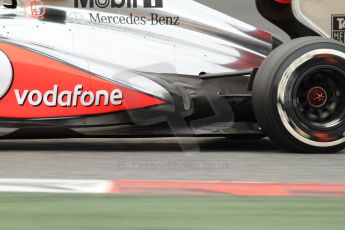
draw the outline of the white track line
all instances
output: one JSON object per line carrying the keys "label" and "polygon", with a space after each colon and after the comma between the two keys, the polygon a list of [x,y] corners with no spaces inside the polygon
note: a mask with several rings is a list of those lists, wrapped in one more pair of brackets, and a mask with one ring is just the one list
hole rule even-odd
{"label": "white track line", "polygon": [[97,194],[101,194],[110,193],[113,187],[113,182],[105,180],[76,180],[42,179],[0,179],[0,192],[20,192],[27,193],[25,192],[40,193],[74,193]]}

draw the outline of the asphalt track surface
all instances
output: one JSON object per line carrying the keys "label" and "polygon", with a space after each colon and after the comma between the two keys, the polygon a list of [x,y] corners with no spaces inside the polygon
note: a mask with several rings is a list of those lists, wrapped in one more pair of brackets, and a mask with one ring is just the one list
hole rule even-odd
{"label": "asphalt track surface", "polygon": [[[345,153],[331,154],[294,154],[281,151],[267,139],[256,141],[230,141],[224,138],[185,138],[178,140],[171,138],[161,139],[69,139],[47,140],[0,140],[0,178],[37,178],[60,179],[101,179],[124,180],[187,180],[269,182],[328,183],[345,183]],[[189,151],[182,151],[180,146]]]}
{"label": "asphalt track surface", "polygon": [[[271,182],[332,183],[345,183],[345,153],[335,154],[292,154],[281,151],[267,139],[258,141],[231,141],[221,138],[184,139],[180,140],[166,139],[78,139],[56,140],[0,140],[0,178],[42,178],[65,179],[100,179],[123,180],[189,180]],[[282,39],[286,40],[286,35],[275,28],[257,14],[253,0],[233,0],[230,5],[228,0],[219,1],[198,0],[235,17],[270,31]],[[194,151],[181,151],[190,149]]]}

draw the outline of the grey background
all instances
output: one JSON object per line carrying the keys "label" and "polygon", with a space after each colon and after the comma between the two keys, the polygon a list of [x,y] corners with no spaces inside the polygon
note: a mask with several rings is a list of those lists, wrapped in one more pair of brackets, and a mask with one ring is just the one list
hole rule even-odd
{"label": "grey background", "polygon": [[238,19],[262,29],[263,29],[272,33],[277,37],[284,41],[289,39],[286,33],[281,30],[273,25],[268,21],[262,17],[256,9],[255,0],[195,0],[198,2]]}

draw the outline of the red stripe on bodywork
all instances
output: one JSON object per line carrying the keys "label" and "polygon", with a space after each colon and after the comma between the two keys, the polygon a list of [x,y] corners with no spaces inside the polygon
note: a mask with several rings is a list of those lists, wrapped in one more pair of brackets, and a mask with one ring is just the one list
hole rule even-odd
{"label": "red stripe on bodywork", "polygon": [[[5,97],[0,100],[0,117],[7,118],[37,118],[68,117],[99,114],[143,108],[157,105],[166,104],[162,100],[115,83],[107,81],[91,75],[87,72],[37,53],[17,46],[4,43],[0,43],[0,48],[9,58],[13,66],[14,72],[13,82],[11,87]],[[52,107],[47,106],[43,103],[38,106],[33,106],[26,102],[23,106],[18,105],[14,90],[16,89],[22,92],[25,90],[38,90],[43,93],[49,90],[53,89],[54,85],[58,85],[60,92],[66,90],[73,91],[75,86],[82,83],[83,87],[82,92],[89,91],[95,93],[99,90],[107,90],[110,94],[112,90],[117,89],[121,90],[123,94],[123,103],[117,106],[111,105],[107,106],[103,105],[104,97],[100,106],[93,105],[89,107],[82,106],[80,102],[74,107],[64,107],[60,106]]]}

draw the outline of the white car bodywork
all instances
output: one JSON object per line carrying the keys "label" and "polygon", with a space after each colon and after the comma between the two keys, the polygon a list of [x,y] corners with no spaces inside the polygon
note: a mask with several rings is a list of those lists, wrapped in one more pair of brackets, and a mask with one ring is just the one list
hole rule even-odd
{"label": "white car bodywork", "polygon": [[[65,11],[67,16],[66,20],[62,22],[52,22],[28,16],[31,8],[20,1],[17,9],[0,8],[0,36],[13,40],[36,44],[82,57],[86,59],[117,66],[121,72],[125,69],[157,73],[169,73],[189,75],[198,75],[202,73],[228,73],[250,69],[257,68],[272,49],[272,38],[270,34],[191,0],[165,0],[163,8],[145,8],[140,7],[129,9],[125,8],[117,9],[87,9],[74,8],[74,1],[70,0],[54,1],[45,0],[45,9],[54,9]],[[148,21],[146,25],[138,25],[103,23],[90,21],[90,15],[98,13],[105,17],[123,16],[127,17],[131,15],[146,16],[147,20],[153,12],[161,17],[172,17],[179,20],[179,25],[153,25]],[[90,63],[90,69],[97,68]]]}

